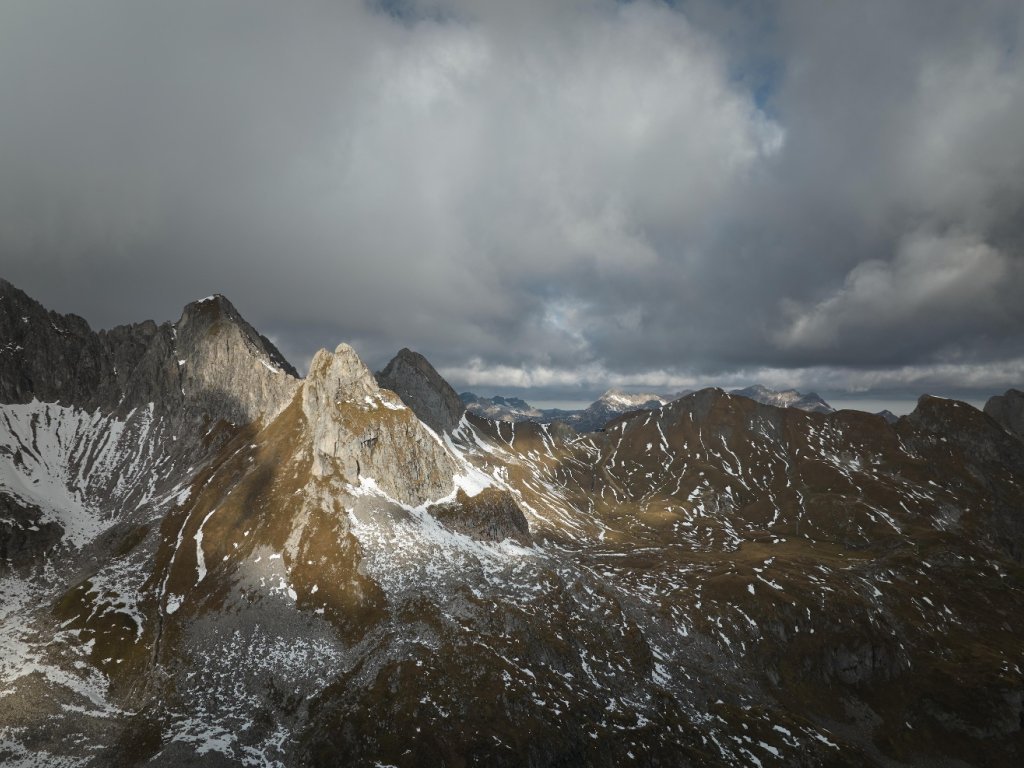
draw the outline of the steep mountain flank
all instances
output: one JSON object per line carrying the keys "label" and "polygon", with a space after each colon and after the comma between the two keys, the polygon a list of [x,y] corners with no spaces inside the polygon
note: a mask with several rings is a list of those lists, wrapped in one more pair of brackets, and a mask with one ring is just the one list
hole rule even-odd
{"label": "steep mountain flank", "polygon": [[[174,493],[190,481],[189,473],[214,456],[224,440],[243,425],[271,418],[290,401],[301,382],[276,349],[253,329],[222,296],[188,304],[177,324],[145,322],[96,333],[80,318],[49,312],[5,281],[0,281],[0,328],[8,335],[0,366],[0,462],[0,497],[12,513],[3,529],[10,562],[21,562],[20,550],[41,548],[49,553],[57,544],[81,548],[107,527],[138,525],[159,515]],[[55,541],[52,524],[62,533]]]}
{"label": "steep mountain flank", "polygon": [[403,402],[411,408],[418,418],[439,434],[452,432],[458,424],[464,410],[461,398],[423,356],[404,347],[377,376],[379,385],[397,393]]}

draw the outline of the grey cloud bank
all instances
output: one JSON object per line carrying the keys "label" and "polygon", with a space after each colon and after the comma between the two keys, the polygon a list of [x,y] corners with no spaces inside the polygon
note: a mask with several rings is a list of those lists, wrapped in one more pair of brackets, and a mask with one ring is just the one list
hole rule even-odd
{"label": "grey cloud bank", "polygon": [[1024,55],[1024,9],[1019,2],[781,3],[444,2],[395,4],[228,2],[6,2],[0,9],[0,273],[54,309],[78,312],[98,326],[176,315],[185,301],[222,291],[301,368],[316,348],[347,339],[377,368],[403,345],[421,351],[461,388],[525,388],[539,398],[584,399],[610,385],[679,389],[702,384],[765,384],[854,393],[991,393],[1024,382]]}

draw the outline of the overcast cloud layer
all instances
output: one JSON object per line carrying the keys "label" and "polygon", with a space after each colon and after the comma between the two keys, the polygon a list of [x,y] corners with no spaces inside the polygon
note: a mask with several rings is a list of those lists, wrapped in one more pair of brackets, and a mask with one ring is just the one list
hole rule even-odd
{"label": "overcast cloud layer", "polygon": [[215,291],[224,293],[301,368],[316,349],[348,339],[378,368],[402,345],[422,351],[459,387],[485,392],[532,387],[539,398],[587,396],[613,383],[671,390],[708,383],[790,385],[834,391],[995,391],[1024,384],[1024,9],[1020,1],[625,3],[579,0],[388,2],[68,2],[0,0],[0,273],[54,309],[77,312],[99,328],[145,318],[175,319],[184,303]]}

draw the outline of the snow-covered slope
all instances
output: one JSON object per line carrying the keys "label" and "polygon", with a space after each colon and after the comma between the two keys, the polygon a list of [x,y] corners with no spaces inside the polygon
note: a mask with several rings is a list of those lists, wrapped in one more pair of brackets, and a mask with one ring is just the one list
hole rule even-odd
{"label": "snow-covered slope", "polygon": [[90,542],[115,521],[112,511],[145,506],[156,495],[161,466],[170,457],[160,456],[161,434],[150,434],[153,424],[153,406],[130,412],[123,420],[97,411],[91,413],[72,407],[33,401],[26,404],[0,404],[0,492],[27,506],[40,508],[43,522],[56,522],[62,527],[66,545],[81,547]]}

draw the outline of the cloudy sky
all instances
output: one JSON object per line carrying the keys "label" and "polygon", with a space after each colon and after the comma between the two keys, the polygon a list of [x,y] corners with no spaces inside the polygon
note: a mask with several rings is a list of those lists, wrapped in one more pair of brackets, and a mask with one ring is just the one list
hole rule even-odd
{"label": "cloudy sky", "polygon": [[611,384],[667,392],[706,384],[795,386],[842,399],[898,400],[925,391],[976,398],[1024,383],[1024,5],[1018,0],[851,0],[847,2],[611,2],[607,0],[397,0],[374,2],[0,0],[0,274],[52,308],[83,315],[97,328],[148,318],[176,320],[184,303],[215,291],[225,294],[302,369],[317,348],[348,340],[377,368],[403,345],[425,353],[460,390],[526,395],[540,402],[587,400]]}

